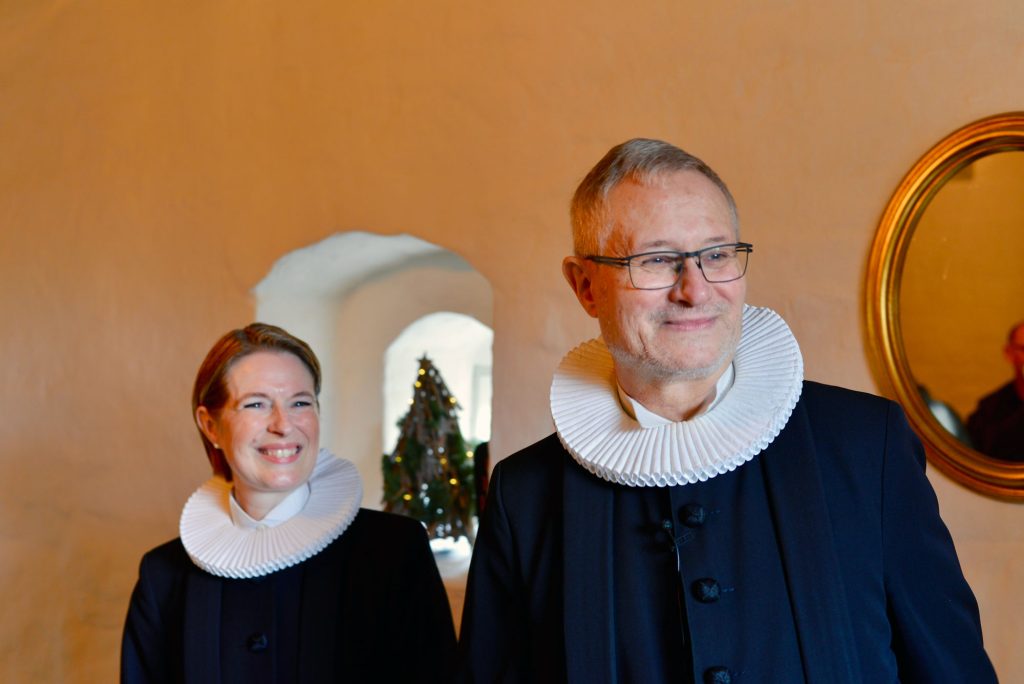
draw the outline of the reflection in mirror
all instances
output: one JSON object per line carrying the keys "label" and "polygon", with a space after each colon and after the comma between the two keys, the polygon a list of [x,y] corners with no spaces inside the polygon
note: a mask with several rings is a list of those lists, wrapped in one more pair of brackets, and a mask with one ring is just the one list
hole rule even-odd
{"label": "reflection in mirror", "polygon": [[1024,321],[1011,327],[1004,349],[1004,356],[1013,370],[1013,379],[980,399],[977,407],[968,419],[967,427],[972,446],[993,458],[1024,463]]}
{"label": "reflection in mirror", "polygon": [[934,398],[926,386],[918,383],[917,390],[928,409],[939,425],[951,435],[967,446],[973,447],[973,443],[968,433],[967,427],[956,409],[948,403]]}
{"label": "reflection in mirror", "polygon": [[[1003,414],[995,428],[974,430],[994,400],[998,413],[1005,412],[1005,402],[988,398],[999,389],[1024,396],[1024,386],[1015,341],[1007,341],[1007,331],[1024,317],[1024,130],[1024,111],[985,118],[951,133],[927,152],[905,176],[885,208],[868,260],[865,293],[866,330],[882,385],[889,387],[924,444],[930,461],[950,477],[979,492],[1024,503],[1024,451],[1016,441],[1007,446],[991,440],[993,434],[1003,439],[1012,434]],[[1010,422],[1020,426],[1019,416]]]}
{"label": "reflection in mirror", "polygon": [[1024,317],[1024,152],[1010,152],[981,157],[952,176],[930,201],[919,220],[908,249],[901,282],[900,318],[907,361],[924,401],[940,424],[963,443],[999,460],[1024,461],[1024,402],[1018,392],[1024,393],[1024,380],[1020,380],[1021,367],[1007,347],[1009,330]]}

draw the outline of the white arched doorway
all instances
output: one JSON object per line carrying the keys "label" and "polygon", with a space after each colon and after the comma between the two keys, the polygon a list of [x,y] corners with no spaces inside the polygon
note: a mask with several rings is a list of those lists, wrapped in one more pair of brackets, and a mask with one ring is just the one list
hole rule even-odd
{"label": "white arched doorway", "polygon": [[381,456],[394,445],[384,443],[385,351],[413,324],[440,312],[472,318],[489,329],[492,324],[492,297],[490,283],[457,254],[409,235],[381,236],[363,232],[338,233],[318,243],[283,255],[254,290],[257,320],[279,325],[310,343],[323,365],[321,445],[356,463],[364,483],[363,506],[379,509],[382,493]]}

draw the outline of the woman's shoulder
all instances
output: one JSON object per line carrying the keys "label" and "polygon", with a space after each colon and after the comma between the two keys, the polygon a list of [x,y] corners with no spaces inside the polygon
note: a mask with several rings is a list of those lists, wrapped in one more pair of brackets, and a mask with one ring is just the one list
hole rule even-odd
{"label": "woman's shoulder", "polygon": [[138,578],[132,601],[134,606],[137,599],[147,601],[155,605],[164,606],[178,605],[183,599],[185,588],[192,574],[200,571],[189,558],[180,540],[176,538],[154,548],[144,554],[139,565]]}
{"label": "woman's shoulder", "polygon": [[420,522],[408,517],[364,508],[360,510],[351,524],[344,533],[319,554],[324,562],[331,562],[343,557],[357,557],[367,561],[374,558],[376,562],[395,562],[405,559],[430,556],[430,550],[425,528]]}
{"label": "woman's shoulder", "polygon": [[182,543],[180,538],[174,538],[148,551],[143,555],[140,565],[140,574],[159,574],[178,573],[188,569],[193,565]]}
{"label": "woman's shoulder", "polygon": [[361,536],[365,535],[393,537],[397,536],[405,538],[412,537],[421,537],[426,539],[425,529],[419,521],[406,516],[365,508],[360,508],[350,527],[341,537],[350,534],[354,536]]}

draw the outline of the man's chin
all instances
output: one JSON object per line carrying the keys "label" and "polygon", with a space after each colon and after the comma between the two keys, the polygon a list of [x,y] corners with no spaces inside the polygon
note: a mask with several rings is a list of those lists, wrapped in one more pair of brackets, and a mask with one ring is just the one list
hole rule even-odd
{"label": "man's chin", "polygon": [[665,379],[681,381],[699,381],[708,379],[720,375],[723,369],[723,365],[717,362],[716,363],[705,365],[678,365],[663,369]]}
{"label": "man's chin", "polygon": [[646,361],[645,365],[650,367],[651,372],[667,380],[686,381],[700,381],[712,378],[717,379],[725,370],[731,361],[734,353],[732,349],[721,350],[716,353],[707,349],[688,349],[660,358],[653,358]]}
{"label": "man's chin", "polygon": [[638,375],[653,381],[665,382],[678,381],[696,381],[705,380],[720,375],[731,360],[731,354],[720,355],[702,362],[691,354],[666,358],[636,358],[622,351],[609,348],[617,366],[631,368]]}

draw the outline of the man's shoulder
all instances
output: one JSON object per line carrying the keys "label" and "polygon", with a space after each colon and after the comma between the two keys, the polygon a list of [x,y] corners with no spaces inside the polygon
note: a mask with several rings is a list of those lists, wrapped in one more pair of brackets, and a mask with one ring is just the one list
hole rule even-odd
{"label": "man's shoulder", "polygon": [[892,400],[868,393],[814,382],[805,382],[804,392],[791,420],[805,425],[817,446],[824,453],[831,453],[836,459],[844,453],[851,463],[866,465],[870,460],[866,454],[882,454],[890,446],[908,438],[906,445],[912,447],[915,439],[901,406]]}
{"label": "man's shoulder", "polygon": [[519,450],[499,461],[498,465],[502,466],[506,469],[513,468],[519,468],[528,469],[545,464],[566,452],[559,439],[557,433],[553,433]]}
{"label": "man's shoulder", "polygon": [[800,403],[812,411],[835,413],[842,415],[849,414],[860,416],[867,414],[885,414],[896,405],[891,400],[869,393],[813,381],[804,381]]}
{"label": "man's shoulder", "polygon": [[794,417],[798,420],[803,416],[809,429],[819,443],[834,449],[856,451],[883,445],[892,425],[906,423],[902,408],[893,401],[868,393],[810,381],[805,381],[801,399],[794,412]]}
{"label": "man's shoulder", "polygon": [[1010,381],[980,399],[978,403],[979,408],[991,410],[1021,402],[1017,395],[1014,382]]}
{"label": "man's shoulder", "polygon": [[495,512],[522,535],[531,538],[541,535],[541,531],[560,524],[566,471],[575,463],[559,441],[557,434],[553,434],[501,460],[494,468],[488,491],[488,502],[484,518]]}
{"label": "man's shoulder", "polygon": [[525,494],[532,490],[538,491],[561,482],[567,461],[571,461],[571,457],[562,445],[555,433],[516,452],[498,462],[495,467],[492,480],[492,487],[496,479],[505,491]]}

